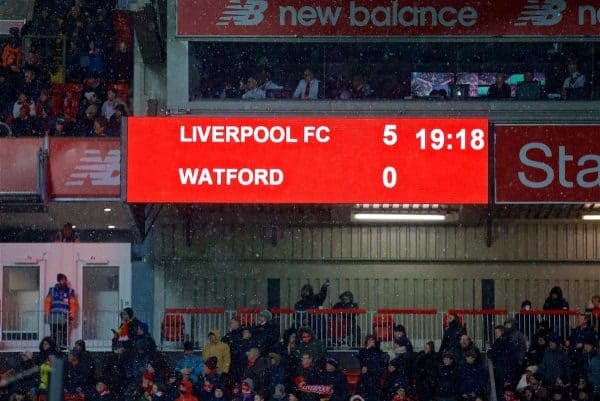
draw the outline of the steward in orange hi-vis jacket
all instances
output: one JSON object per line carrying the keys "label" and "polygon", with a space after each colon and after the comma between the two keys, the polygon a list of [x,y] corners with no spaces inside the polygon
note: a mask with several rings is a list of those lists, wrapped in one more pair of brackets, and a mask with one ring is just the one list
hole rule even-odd
{"label": "steward in orange hi-vis jacket", "polygon": [[45,299],[44,307],[46,322],[50,325],[52,336],[60,347],[68,347],[69,323],[75,320],[77,309],[77,300],[73,289],[68,286],[66,275],[59,273],[57,276],[57,284],[50,289]]}

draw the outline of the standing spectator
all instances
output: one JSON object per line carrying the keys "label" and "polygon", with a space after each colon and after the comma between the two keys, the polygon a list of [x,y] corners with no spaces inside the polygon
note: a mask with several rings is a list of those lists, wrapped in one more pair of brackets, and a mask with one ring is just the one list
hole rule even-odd
{"label": "standing spectator", "polygon": [[293,97],[294,99],[309,100],[315,100],[319,98],[320,88],[320,81],[314,77],[314,73],[311,69],[305,69],[303,74],[304,78],[300,80],[294,92]]}
{"label": "standing spectator", "polygon": [[62,107],[62,115],[67,125],[69,131],[73,132],[76,127],[76,121],[78,113],[78,103],[75,99],[75,95],[71,90],[67,90],[64,97]]}
{"label": "standing spectator", "polygon": [[107,91],[106,86],[98,74],[94,73],[89,73],[84,83],[84,86],[81,95],[80,103],[89,96],[88,93],[93,92],[96,96],[98,100],[98,107],[100,108],[103,101],[107,99]]}
{"label": "standing spectator", "polygon": [[592,344],[597,344],[598,338],[596,332],[592,326],[591,327],[590,317],[584,313],[580,313],[577,317],[577,326],[572,329],[569,339],[569,347],[572,351],[573,349],[581,350],[583,346],[586,341]]}
{"label": "standing spectator", "polygon": [[530,311],[532,307],[532,303],[528,300],[524,300],[521,304],[521,308],[519,313],[515,317],[517,328],[524,335],[526,340],[533,341],[533,337],[535,328],[536,318],[534,315],[530,315],[522,312]]}
{"label": "standing spectator", "polygon": [[365,340],[365,346],[359,352],[357,356],[360,366],[361,372],[357,387],[357,393],[367,401],[379,401],[378,395],[379,381],[387,363],[388,355],[380,350],[380,345],[375,336],[369,334]]}
{"label": "standing spectator", "polygon": [[411,384],[411,367],[407,362],[407,358],[400,356],[388,362],[386,375],[385,373],[381,390],[381,394],[385,400],[391,400],[394,396],[395,393],[398,388],[408,388]]}
{"label": "standing spectator", "polygon": [[534,71],[526,71],[524,74],[524,81],[519,83],[517,86],[516,97],[519,100],[539,100],[541,97],[541,86],[539,82],[534,79]]}
{"label": "standing spectator", "polygon": [[47,129],[50,121],[51,111],[51,103],[48,91],[44,88],[40,93],[38,101],[35,105],[36,109],[35,114],[39,117],[39,122],[44,131]]}
{"label": "standing spectator", "polygon": [[124,105],[120,104],[115,107],[115,113],[111,117],[108,124],[108,128],[107,132],[109,136],[116,137],[120,137],[121,135],[123,117],[126,117],[127,115]]}
{"label": "standing spectator", "polygon": [[421,401],[433,401],[435,388],[435,379],[437,376],[438,360],[439,362],[438,356],[435,351],[435,344],[432,340],[425,344],[423,351],[419,352],[416,358],[415,368],[416,388],[417,398]]}
{"label": "standing spectator", "polygon": [[57,354],[59,351],[54,338],[49,336],[44,338],[43,338],[39,345],[39,353],[37,357],[35,362],[37,365],[41,365],[43,363],[47,360],[48,355],[53,354]]}
{"label": "standing spectator", "polygon": [[[344,313],[342,314],[335,314],[332,318],[331,324],[335,327],[339,327],[340,334],[344,334],[348,342],[351,342],[352,338],[360,338],[360,330],[356,323],[356,313]],[[358,304],[354,302],[354,294],[350,291],[346,291],[339,295],[339,302],[335,303],[332,309],[358,309]]]}
{"label": "standing spectator", "polygon": [[319,294],[314,294],[314,288],[309,284],[305,284],[302,288],[300,293],[302,298],[295,304],[294,309],[296,313],[296,326],[307,326],[309,322],[306,315],[306,311],[310,309],[315,309],[321,307],[327,297],[328,290],[330,283],[327,279],[322,286],[321,286]]}
{"label": "standing spectator", "polygon": [[487,97],[491,99],[507,99],[511,98],[511,90],[510,86],[505,83],[506,77],[504,73],[497,73],[495,79],[495,83],[491,85],[488,91]]}
{"label": "standing spectator", "polygon": [[406,333],[406,328],[402,324],[394,325],[393,336],[394,340],[394,344],[400,347],[406,347],[406,351],[410,354],[414,353],[413,352],[413,346]]}
{"label": "standing spectator", "polygon": [[312,329],[306,327],[302,327],[298,332],[299,340],[295,351],[297,360],[300,361],[300,357],[305,354],[311,354],[312,360],[317,367],[321,365],[324,360],[326,356],[326,350],[324,344],[315,338]]}
{"label": "standing spectator", "polygon": [[138,327],[141,323],[136,317],[132,308],[126,307],[120,314],[121,322],[118,330],[113,330],[114,335],[113,342],[119,342],[123,343],[124,347],[129,350],[133,348],[138,337],[137,332]]}
{"label": "standing spectator", "polygon": [[[569,308],[569,304],[563,296],[562,289],[558,286],[556,286],[551,289],[549,296],[545,301],[543,308],[545,310],[555,311],[568,310]],[[566,316],[549,316],[552,320],[553,324],[550,325],[551,331],[555,333],[562,337],[563,341],[565,339],[564,336],[568,327],[568,322]]]}
{"label": "standing spectator", "polygon": [[493,362],[494,370],[494,375],[495,385],[498,396],[502,396],[502,392],[506,385],[513,386],[518,372],[517,357],[510,343],[510,336],[507,332],[504,326],[496,326],[494,330],[495,339],[489,354]]}
{"label": "standing spectator", "polygon": [[208,334],[209,343],[205,345],[202,355],[205,361],[210,357],[213,356],[217,358],[219,370],[224,373],[229,373],[230,369],[231,361],[230,351],[229,346],[221,341],[220,330],[216,329],[212,329]]}
{"label": "standing spectator", "polygon": [[294,392],[300,401],[320,401],[320,395],[329,395],[331,392],[331,386],[321,385],[318,369],[315,366],[314,361],[310,353],[305,353],[301,355],[300,361],[300,366],[297,371],[294,378],[295,390]]}
{"label": "standing spectator", "polygon": [[24,75],[20,90],[20,91],[28,94],[32,100],[34,102],[38,101],[41,92],[44,88],[42,83],[38,78],[37,80],[36,74],[33,69],[27,69],[24,71]]}
{"label": "standing spectator", "polygon": [[436,378],[436,387],[435,396],[436,401],[456,401],[458,393],[458,371],[453,352],[446,352],[442,358],[442,363],[438,370]]}
{"label": "standing spectator", "polygon": [[17,137],[30,136],[34,136],[38,135],[39,131],[39,127],[35,118],[35,117],[30,116],[29,109],[26,105],[22,105],[20,109],[17,118],[13,120],[12,127],[12,132],[13,136]]}
{"label": "standing spectator", "polygon": [[456,355],[458,350],[459,346],[460,337],[466,332],[463,326],[461,325],[459,317],[455,314],[448,313],[447,318],[447,327],[445,328],[440,349],[440,354],[444,354],[450,352]]}
{"label": "standing spectator", "polygon": [[298,365],[298,361],[296,359],[296,347],[297,343],[296,338],[296,331],[293,327],[284,332],[282,340],[276,344],[273,350],[282,358],[282,362],[285,367],[289,369]]}
{"label": "standing spectator", "polygon": [[127,115],[129,114],[125,102],[121,99],[117,97],[117,93],[115,89],[109,87],[107,94],[108,98],[103,104],[101,110],[102,115],[108,120],[110,120],[112,116],[116,113],[116,108],[120,105],[124,107],[124,114]]}
{"label": "standing spectator", "polygon": [[577,61],[573,59],[570,59],[567,64],[568,75],[565,79],[563,83],[562,89],[562,95],[563,99],[570,100],[581,100],[585,98],[585,90],[587,83],[586,77],[579,70]]}
{"label": "standing spectator", "polygon": [[267,369],[269,364],[266,358],[262,357],[258,348],[254,347],[247,352],[247,361],[246,368],[244,372],[243,377],[252,379],[254,384],[254,388],[257,393],[261,393],[265,388],[266,377]]}
{"label": "standing spectator", "polygon": [[92,376],[91,367],[86,362],[82,360],[80,354],[74,350],[69,353],[68,360],[68,364],[66,364],[65,377],[65,391],[68,393],[85,395],[87,399],[92,393],[93,382],[89,381]]}
{"label": "standing spectator", "polygon": [[251,328],[254,337],[257,342],[262,355],[265,356],[270,352],[277,343],[279,339],[279,325],[274,322],[272,313],[268,310],[263,310],[258,316],[258,323]]}
{"label": "standing spectator", "polygon": [[286,385],[289,379],[288,376],[288,372],[283,362],[282,364],[281,356],[271,351],[268,356],[269,360],[269,364],[266,370],[265,379],[265,394],[272,394],[275,392],[277,385]]}
{"label": "standing spectator", "polygon": [[198,380],[204,369],[204,363],[201,357],[194,354],[193,343],[187,340],[184,344],[184,353],[183,358],[178,361],[175,367],[175,371],[181,373],[185,380],[190,380],[192,383],[197,384]]}
{"label": "standing spectator", "polygon": [[509,318],[505,321],[504,326],[505,330],[504,334],[508,340],[508,345],[511,352],[517,358],[513,361],[520,366],[524,363],[527,350],[527,343],[523,333],[517,330],[516,323],[516,319],[512,318]]}
{"label": "standing spectator", "polygon": [[77,301],[74,290],[69,287],[66,275],[59,273],[57,276],[57,284],[49,290],[44,302],[45,315],[46,319],[50,325],[52,336],[61,347],[67,347],[69,331],[69,322],[74,321],[77,310]]}
{"label": "standing spectator", "polygon": [[54,242],[72,243],[76,243],[80,242],[78,233],[74,230],[74,226],[68,222],[63,225],[62,230],[57,233],[54,239]]}
{"label": "standing spectator", "polygon": [[346,376],[338,369],[338,361],[334,358],[328,357],[325,362],[325,368],[321,375],[321,382],[332,387],[332,393],[328,401],[344,401],[348,400],[349,393],[348,390],[348,384]]}
{"label": "standing spectator", "polygon": [[111,74],[115,80],[123,82],[130,82],[132,77],[133,60],[130,49],[126,42],[122,41],[118,45],[116,52],[112,55],[111,66],[112,72]]}
{"label": "standing spectator", "polygon": [[459,390],[458,388],[459,399],[464,400],[471,400],[483,396],[487,381],[487,371],[481,363],[477,363],[477,353],[473,350],[469,350],[465,355],[465,362],[459,370]]}
{"label": "standing spectator", "polygon": [[542,362],[539,366],[539,372],[542,378],[543,385],[553,385],[557,378],[561,376],[564,377],[570,377],[570,361],[565,351],[560,346],[560,340],[556,335],[552,334],[549,338],[549,347],[545,350]]}
{"label": "standing spectator", "polygon": [[467,334],[463,334],[460,338],[459,343],[459,347],[456,352],[457,359],[463,363],[459,362],[459,367],[466,362],[466,357],[465,359],[466,354],[473,350],[476,356],[476,363],[478,364],[482,363],[482,360],[480,351],[475,345],[472,340]]}
{"label": "standing spectator", "polygon": [[223,337],[222,341],[229,346],[230,351],[231,365],[230,374],[232,375],[233,379],[239,382],[242,378],[243,366],[246,358],[245,353],[242,349],[242,332],[243,332],[238,319],[234,317],[229,322],[229,332]]}

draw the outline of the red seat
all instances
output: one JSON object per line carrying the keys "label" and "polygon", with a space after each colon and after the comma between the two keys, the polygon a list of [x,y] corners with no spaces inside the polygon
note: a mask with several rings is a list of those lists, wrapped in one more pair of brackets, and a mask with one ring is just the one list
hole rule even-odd
{"label": "red seat", "polygon": [[85,400],[85,396],[82,394],[77,394],[65,393],[64,396],[64,401],[83,401]]}
{"label": "red seat", "polygon": [[376,314],[373,318],[373,333],[382,341],[391,341],[393,338],[394,318],[393,315],[387,314]]}
{"label": "red seat", "polygon": [[177,342],[183,341],[184,337],[184,331],[185,327],[184,316],[180,314],[166,314],[163,319],[163,336],[166,341]]}
{"label": "red seat", "polygon": [[133,43],[133,20],[131,11],[121,10],[114,10],[113,13],[112,20],[115,33],[115,47],[117,48],[120,42],[124,42],[128,44],[129,47],[131,47]]}
{"label": "red seat", "polygon": [[348,386],[349,388],[350,394],[354,394],[360,377],[360,371],[358,370],[343,370],[342,372],[344,373],[347,379]]}
{"label": "red seat", "polygon": [[119,98],[126,103],[128,103],[129,97],[129,87],[128,83],[113,83],[109,84],[108,88],[115,91],[117,95],[118,99]]}

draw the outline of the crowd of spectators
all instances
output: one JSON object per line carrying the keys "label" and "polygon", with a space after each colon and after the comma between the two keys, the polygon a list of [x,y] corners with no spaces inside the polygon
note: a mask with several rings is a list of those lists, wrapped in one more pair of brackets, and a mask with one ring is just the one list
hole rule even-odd
{"label": "crowd of spectators", "polygon": [[[125,41],[117,41],[112,16],[115,11],[115,0],[40,0],[35,2],[34,17],[20,29],[11,27],[9,39],[1,46],[2,56],[0,68],[0,121],[10,126],[13,137],[49,135],[60,137],[69,136],[81,136],[96,137],[120,135],[120,119],[129,114],[128,106],[117,88],[120,82],[128,86],[132,77],[133,62],[130,48]],[[56,51],[64,41],[66,53],[62,58],[62,50]],[[64,77],[65,83],[57,84]]]}
{"label": "crowd of spectators", "polygon": [[[495,339],[484,354],[474,343],[459,315],[449,314],[439,352],[432,341],[427,342],[422,350],[415,350],[410,339],[410,329],[398,324],[393,327],[393,349],[388,353],[381,349],[380,339],[371,334],[365,336],[364,344],[355,356],[360,369],[357,386],[351,386],[337,359],[331,356],[310,326],[295,326],[280,334],[278,324],[269,310],[262,311],[255,323],[244,327],[236,317],[230,320],[228,333],[222,337],[218,329],[210,330],[200,355],[196,353],[192,342],[184,342],[184,354],[174,365],[159,351],[144,322],[137,319],[130,307],[121,312],[122,325],[114,331],[112,352],[97,362],[87,350],[84,341],[77,341],[74,348],[65,357],[51,336],[42,340],[37,354],[23,353],[14,373],[24,372],[35,366],[41,368],[36,376],[27,376],[12,384],[4,395],[11,401],[42,400],[48,390],[52,361],[56,358],[65,358],[64,390],[68,394],[99,401],[138,400],[199,401],[258,401],[262,400],[341,401],[355,400],[376,401],[486,401],[495,385],[498,400],[505,401],[587,401],[600,399],[600,360],[597,329],[590,323],[590,313],[600,311],[600,297],[594,297],[588,310],[578,316],[577,324],[566,338],[561,338],[555,326],[538,320],[530,339],[522,329],[524,319],[512,318],[494,328]],[[299,312],[321,306],[327,295],[328,282],[316,294],[310,285],[304,286],[295,308]],[[557,286],[551,292],[544,306],[545,310],[563,310],[569,306]],[[344,291],[336,308],[356,309],[352,294]],[[490,381],[487,360],[492,360],[494,375]]]}

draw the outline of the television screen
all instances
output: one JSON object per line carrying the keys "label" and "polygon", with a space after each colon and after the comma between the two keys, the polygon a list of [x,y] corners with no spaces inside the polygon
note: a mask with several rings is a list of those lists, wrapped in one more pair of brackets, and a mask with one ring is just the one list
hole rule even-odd
{"label": "television screen", "polygon": [[449,85],[455,83],[455,77],[453,73],[442,73],[420,72],[411,72],[411,95],[417,97],[426,97],[431,95],[431,92],[443,90],[448,94],[449,92]]}
{"label": "television screen", "polygon": [[490,86],[495,83],[495,79],[496,73],[459,73],[457,75],[456,84],[465,84],[469,85],[469,97],[486,97]]}
{"label": "television screen", "polygon": [[[519,83],[524,81],[524,74],[511,74],[507,75],[506,83],[511,87],[511,96],[514,97],[516,96],[517,87]],[[540,83],[541,87],[544,87],[546,83],[546,78],[544,73],[539,73],[535,72],[534,75],[534,80]]]}

